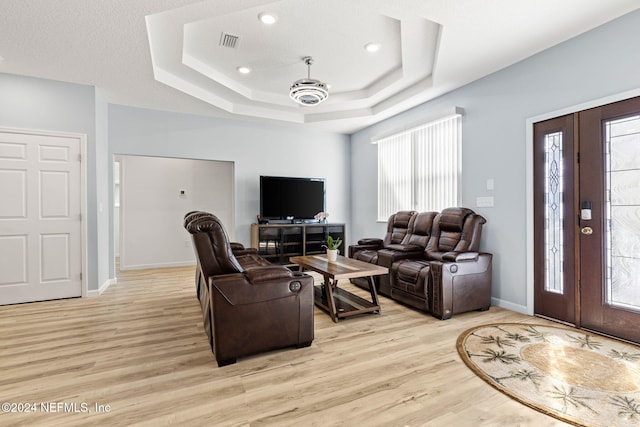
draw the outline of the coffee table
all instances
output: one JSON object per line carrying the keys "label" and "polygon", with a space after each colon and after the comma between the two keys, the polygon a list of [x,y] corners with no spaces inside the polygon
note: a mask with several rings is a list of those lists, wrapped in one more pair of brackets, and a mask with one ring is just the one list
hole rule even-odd
{"label": "coffee table", "polygon": [[[301,269],[307,269],[322,274],[324,278],[324,284],[314,286],[314,298],[315,304],[329,313],[333,321],[337,323],[339,319],[363,313],[380,313],[380,307],[373,277],[377,275],[388,274],[388,268],[349,258],[342,256],[338,256],[336,262],[329,262],[325,253],[320,255],[299,256],[291,257],[290,262],[299,265]],[[338,281],[342,279],[358,278],[356,277],[368,277],[371,302],[338,287]]]}

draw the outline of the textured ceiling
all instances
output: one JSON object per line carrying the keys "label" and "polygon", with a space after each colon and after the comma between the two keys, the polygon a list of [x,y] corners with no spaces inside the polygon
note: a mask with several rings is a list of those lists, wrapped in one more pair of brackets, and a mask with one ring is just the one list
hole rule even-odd
{"label": "textured ceiling", "polygon": [[[109,102],[164,110],[306,126],[331,131],[349,133],[427,101],[640,7],[638,0],[325,0],[203,0],[2,0],[0,10],[0,71],[97,86]],[[319,106],[301,107],[288,98],[288,89],[292,82],[308,75],[302,56],[314,56],[310,76],[330,84],[330,98]],[[272,12],[279,18],[273,26],[264,26],[257,18],[261,12]],[[238,36],[236,48],[219,46],[222,33]],[[378,42],[382,48],[374,54],[364,51],[365,43]],[[245,76],[237,72],[237,66],[249,66],[253,72]]]}

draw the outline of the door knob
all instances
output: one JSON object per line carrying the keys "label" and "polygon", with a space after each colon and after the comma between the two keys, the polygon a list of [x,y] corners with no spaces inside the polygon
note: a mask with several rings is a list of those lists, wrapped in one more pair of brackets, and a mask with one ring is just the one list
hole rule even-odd
{"label": "door knob", "polygon": [[593,234],[593,229],[590,227],[584,227],[581,229],[581,233],[585,235],[589,235]]}

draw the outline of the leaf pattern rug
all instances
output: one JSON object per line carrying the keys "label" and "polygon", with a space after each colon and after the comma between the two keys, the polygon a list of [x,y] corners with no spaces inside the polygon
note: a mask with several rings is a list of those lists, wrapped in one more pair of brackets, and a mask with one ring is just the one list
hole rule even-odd
{"label": "leaf pattern rug", "polygon": [[468,330],[457,339],[457,349],[464,362],[479,376],[497,389],[522,403],[539,411],[575,425],[600,426],[640,426],[640,347],[577,329],[565,327],[514,323],[502,323],[479,326]]}

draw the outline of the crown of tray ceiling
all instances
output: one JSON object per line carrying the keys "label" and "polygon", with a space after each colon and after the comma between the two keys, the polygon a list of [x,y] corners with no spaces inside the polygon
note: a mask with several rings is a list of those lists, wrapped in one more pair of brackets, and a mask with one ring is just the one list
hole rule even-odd
{"label": "crown of tray ceiling", "polygon": [[[390,2],[330,0],[285,0],[281,1],[251,1],[203,2],[145,17],[155,79],[167,85],[233,114],[299,123],[320,122],[394,114],[426,100],[422,95],[432,86],[432,74],[438,47],[441,25],[414,14],[403,15],[401,7],[389,7]],[[316,106],[302,106],[289,99],[289,88],[293,82],[308,75],[302,57],[313,56],[312,77],[329,85],[329,99]],[[278,22],[269,26],[259,21],[258,16],[265,12],[275,15]],[[372,54],[364,48],[369,43],[380,43],[380,50]],[[250,74],[240,74],[237,69],[242,66],[251,69]]]}

